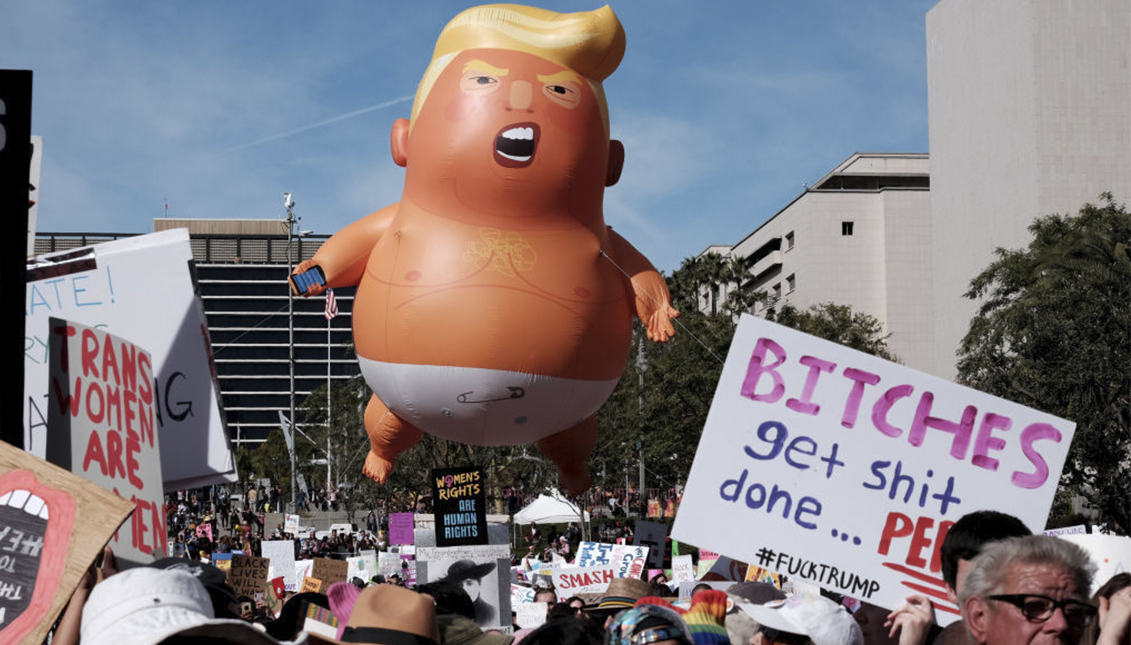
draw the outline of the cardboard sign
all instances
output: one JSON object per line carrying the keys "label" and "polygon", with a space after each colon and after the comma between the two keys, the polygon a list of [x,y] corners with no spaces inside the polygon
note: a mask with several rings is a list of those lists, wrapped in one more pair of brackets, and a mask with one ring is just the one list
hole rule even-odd
{"label": "cardboard sign", "polygon": [[673,580],[680,583],[687,582],[693,582],[697,579],[691,554],[677,556],[672,558],[672,562]]}
{"label": "cardboard sign", "polygon": [[588,541],[584,541],[579,544],[577,557],[575,560],[575,564],[580,567],[609,566],[613,565],[613,549],[616,545]]}
{"label": "cardboard sign", "polygon": [[535,628],[546,622],[548,607],[548,603],[544,602],[529,602],[520,604],[515,607],[515,621],[520,628]]}
{"label": "cardboard sign", "polygon": [[937,551],[949,526],[962,515],[980,509],[996,509],[1015,515],[1033,530],[1043,527],[1075,427],[1070,422],[750,316],[743,316],[729,351],[673,529],[673,536],[731,557],[891,609],[912,593],[924,593],[936,604],[940,624],[955,620],[958,609],[946,601]]}
{"label": "cardboard sign", "polygon": [[156,432],[161,438],[161,471],[168,489],[186,489],[236,480],[235,467],[220,406],[219,389],[212,362],[202,304],[195,292],[191,265],[193,258],[187,231],[179,229],[129,238],[37,258],[34,266],[29,265],[26,297],[25,362],[25,448],[37,456],[46,457],[48,409],[55,404],[49,378],[50,317],[63,318],[115,334],[150,351],[153,360],[148,373],[148,388],[157,420]]}
{"label": "cardboard sign", "polygon": [[645,546],[638,546],[619,544],[614,546],[611,557],[617,577],[624,578],[641,578],[646,567],[649,548]]}
{"label": "cardboard sign", "polygon": [[460,583],[472,598],[476,613],[476,621],[482,630],[497,629],[506,634],[512,633],[509,572],[509,565],[511,553],[509,545],[484,545],[463,547],[417,547],[416,554],[418,580],[425,583],[443,580]]}
{"label": "cardboard sign", "polygon": [[303,593],[308,592],[323,593],[323,581],[308,576],[303,578],[301,589]]}
{"label": "cardboard sign", "polygon": [[433,469],[432,474],[433,508],[435,516],[436,546],[444,547],[488,544],[485,489],[482,483],[483,477],[480,469],[472,467]]}
{"label": "cardboard sign", "polygon": [[343,560],[337,560],[325,558],[313,558],[312,577],[319,579],[325,584],[327,588],[331,585],[338,582],[347,582],[348,568],[348,563]]}
{"label": "cardboard sign", "polygon": [[133,504],[90,482],[0,441],[0,588],[6,590],[0,596],[0,643],[41,643],[78,583],[107,541],[135,508]]}
{"label": "cardboard sign", "polygon": [[49,327],[51,340],[49,425],[47,455],[49,461],[134,502],[137,508],[127,530],[119,531],[112,544],[116,558],[126,565],[146,564],[164,556],[168,539],[161,470],[161,457],[154,415],[155,398],[152,362],[149,353],[130,342],[101,330],[51,317]]}
{"label": "cardboard sign", "polygon": [[389,544],[394,545],[409,545],[414,544],[414,513],[392,513],[388,515],[389,531]]}
{"label": "cardboard sign", "polygon": [[245,555],[234,555],[231,559],[231,565],[228,575],[228,582],[233,588],[238,596],[245,596],[253,599],[256,593],[262,593],[268,580],[270,563],[267,558]]}
{"label": "cardboard sign", "polygon": [[261,541],[260,550],[263,557],[269,560],[270,578],[282,577],[284,581],[284,590],[293,592],[297,591],[301,577],[296,574],[294,551],[294,543],[288,540]]}
{"label": "cardboard sign", "polygon": [[594,567],[574,567],[555,570],[551,577],[558,596],[562,598],[585,593],[597,594],[605,592],[609,585],[616,576],[616,570],[611,566],[596,566]]}
{"label": "cardboard sign", "polygon": [[662,523],[643,521],[637,521],[634,532],[633,545],[645,546],[649,548],[647,563],[648,568],[663,568],[668,531],[668,526]]}

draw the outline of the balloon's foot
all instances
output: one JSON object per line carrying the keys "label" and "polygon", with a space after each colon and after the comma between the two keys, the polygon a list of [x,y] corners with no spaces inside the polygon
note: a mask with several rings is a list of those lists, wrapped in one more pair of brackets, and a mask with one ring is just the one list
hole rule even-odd
{"label": "balloon's foot", "polygon": [[559,483],[569,496],[574,496],[579,495],[586,491],[591,485],[591,479],[586,469],[583,468],[580,470],[569,472],[563,470],[559,471]]}
{"label": "balloon's foot", "polygon": [[378,483],[384,484],[393,470],[394,466],[394,461],[382,457],[370,450],[367,456],[363,469],[363,474]]}

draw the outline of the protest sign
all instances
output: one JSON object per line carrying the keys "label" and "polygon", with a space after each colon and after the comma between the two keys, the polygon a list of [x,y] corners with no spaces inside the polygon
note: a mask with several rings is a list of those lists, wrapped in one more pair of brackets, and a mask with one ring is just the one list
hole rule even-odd
{"label": "protest sign", "polygon": [[637,520],[632,544],[649,547],[647,563],[648,568],[663,568],[668,531],[667,525],[662,523]]}
{"label": "protest sign", "polygon": [[575,564],[580,567],[605,566],[611,566],[613,563],[613,549],[615,545],[588,541],[584,541],[579,544],[577,556],[575,560]]}
{"label": "protest sign", "polygon": [[641,578],[646,567],[647,558],[649,547],[619,544],[614,546],[611,557],[613,566],[616,572],[616,576],[622,578]]}
{"label": "protest sign", "polygon": [[414,513],[391,513],[388,517],[389,531],[388,537],[390,545],[403,545],[414,544]]}
{"label": "protest sign", "polygon": [[212,523],[204,522],[196,526],[196,535],[200,538],[206,538],[211,542],[213,538]]}
{"label": "protest sign", "polygon": [[937,551],[947,530],[962,514],[981,509],[998,509],[1015,515],[1031,528],[1043,528],[1075,424],[759,319],[744,315],[733,339],[699,445],[672,534],[675,538],[893,610],[911,593],[924,593],[936,604],[940,624],[957,618],[957,608],[946,600]]}
{"label": "protest sign", "polygon": [[535,592],[532,587],[515,584],[511,583],[511,598],[512,608],[522,603],[529,603],[533,602]]}
{"label": "protest sign", "polygon": [[0,595],[0,643],[41,643],[79,582],[106,542],[135,508],[133,504],[90,482],[6,443],[0,441],[0,587],[6,591]]}
{"label": "protest sign", "polygon": [[1097,569],[1094,579],[1093,589],[1088,594],[1094,593],[1095,589],[1111,579],[1114,575],[1131,571],[1131,537],[1101,534],[1066,534],[1058,537],[1074,543],[1083,548],[1088,552]]}
{"label": "protest sign", "polygon": [[415,587],[416,583],[416,565],[414,553],[401,550],[400,556],[402,563],[402,574],[406,586],[410,587]]}
{"label": "protest sign", "polygon": [[320,593],[323,589],[323,581],[307,576],[303,578],[301,589],[301,593],[310,592]]}
{"label": "protest sign", "polygon": [[245,596],[253,599],[256,593],[262,593],[268,580],[270,563],[268,558],[245,555],[234,555],[231,559],[231,564],[227,580],[238,596]]}
{"label": "protest sign", "polygon": [[1053,536],[1060,536],[1080,534],[1087,534],[1086,525],[1076,525],[1074,526],[1057,528],[1053,529],[1046,529],[1043,533],[1044,535]]}
{"label": "protest sign", "polygon": [[377,555],[377,574],[381,575],[387,578],[395,574],[400,574],[402,569],[400,554],[392,552],[379,552]]}
{"label": "protest sign", "polygon": [[307,577],[310,577],[313,569],[313,561],[309,559],[294,561],[295,580],[300,581]]}
{"label": "protest sign", "polygon": [[483,629],[497,629],[507,634],[512,633],[509,576],[508,570],[511,554],[509,545],[482,545],[459,547],[416,547],[417,574],[418,582],[427,583],[443,580],[461,584],[471,597],[475,608],[477,624]]}
{"label": "protest sign", "polygon": [[298,532],[300,517],[296,514],[286,514],[284,524],[284,532],[291,534],[293,536],[297,534]]}
{"label": "protest sign", "polygon": [[227,553],[213,553],[211,556],[211,563],[226,574],[230,571],[232,558],[235,554],[229,552]]}
{"label": "protest sign", "polygon": [[662,508],[661,501],[657,499],[649,499],[648,504],[647,517],[652,518],[662,518]]}
{"label": "protest sign", "polygon": [[325,584],[327,588],[331,585],[338,582],[346,582],[348,573],[348,563],[343,560],[337,560],[326,558],[314,558],[311,576],[320,580]]}
{"label": "protest sign", "polygon": [[114,334],[150,351],[153,360],[146,385],[156,417],[161,449],[161,471],[168,489],[185,489],[235,480],[235,467],[221,411],[217,385],[200,297],[195,292],[191,266],[193,258],[187,231],[180,229],[129,238],[38,257],[28,269],[25,339],[25,450],[46,458],[48,408],[56,404],[49,380],[50,317],[63,318]]}
{"label": "protest sign", "polygon": [[572,567],[555,570],[551,576],[554,587],[559,597],[563,598],[584,593],[603,593],[616,576],[616,572],[613,566],[596,566],[592,567]]}
{"label": "protest sign", "polygon": [[548,607],[548,603],[544,602],[528,602],[520,604],[515,607],[515,612],[516,616],[515,621],[520,628],[535,628],[546,622]]}
{"label": "protest sign", "polygon": [[691,554],[677,556],[672,558],[672,568],[673,574],[672,579],[677,582],[693,582],[697,579]]}
{"label": "protest sign", "polygon": [[432,469],[432,484],[436,545],[441,547],[488,544],[485,493],[481,469],[473,467]]}
{"label": "protest sign", "polygon": [[127,531],[118,531],[112,544],[117,559],[126,565],[147,564],[165,555],[167,536],[159,442],[155,429],[152,361],[148,353],[127,340],[88,326],[51,317],[49,326],[51,403],[48,407],[47,460],[134,502],[136,507]]}
{"label": "protest sign", "polygon": [[263,541],[260,546],[262,557],[269,559],[270,578],[282,577],[284,581],[284,587],[286,591],[294,592],[298,590],[298,585],[301,577],[296,574],[294,551],[294,543],[289,540],[275,540],[271,541]]}

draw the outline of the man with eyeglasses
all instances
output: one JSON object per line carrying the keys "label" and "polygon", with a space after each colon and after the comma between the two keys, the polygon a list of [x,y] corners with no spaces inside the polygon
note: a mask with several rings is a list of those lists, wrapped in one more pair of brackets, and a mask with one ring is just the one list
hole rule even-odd
{"label": "man with eyeglasses", "polygon": [[1096,567],[1082,548],[1070,542],[1053,537],[1038,535],[1004,540],[986,546],[974,560],[959,595],[959,602],[964,611],[967,631],[975,645],[1077,645],[1084,627],[1096,616],[1097,609],[1087,601]]}

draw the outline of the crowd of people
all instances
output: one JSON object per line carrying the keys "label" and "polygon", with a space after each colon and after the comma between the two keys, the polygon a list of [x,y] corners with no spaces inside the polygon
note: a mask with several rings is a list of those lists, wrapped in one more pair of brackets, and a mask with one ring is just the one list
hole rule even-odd
{"label": "crowd of people", "polygon": [[[1096,567],[1082,547],[1055,537],[1034,535],[1015,517],[992,511],[981,511],[963,516],[947,533],[940,554],[947,595],[960,610],[962,618],[941,629],[929,598],[914,594],[893,611],[826,591],[787,593],[766,582],[735,582],[723,591],[705,583],[693,590],[689,607],[678,602],[665,571],[648,579],[616,578],[604,593],[559,599],[553,586],[540,577],[534,581],[534,601],[547,603],[546,622],[536,627],[484,631],[475,603],[461,577],[453,575],[408,589],[402,579],[338,582],[324,592],[284,593],[273,612],[248,597],[237,597],[222,571],[197,557],[167,557],[148,566],[117,573],[110,549],[81,582],[55,631],[52,645],[152,643],[372,643],[382,645],[598,645],[774,645],[1131,645],[1131,574],[1124,572],[1104,581],[1093,581]],[[544,546],[565,557],[576,552],[581,530],[574,523],[557,535],[554,527],[529,526],[523,536],[530,550]],[[318,554],[324,549],[352,552],[379,545],[367,530],[354,535],[333,534],[328,540],[296,541],[296,555]],[[305,621],[322,609],[337,619],[336,637],[304,629]],[[198,495],[186,494],[184,516],[206,512]],[[233,546],[225,534],[216,542],[215,549]],[[366,528],[381,528],[375,515],[369,514]],[[254,553],[255,541],[243,544]]]}

